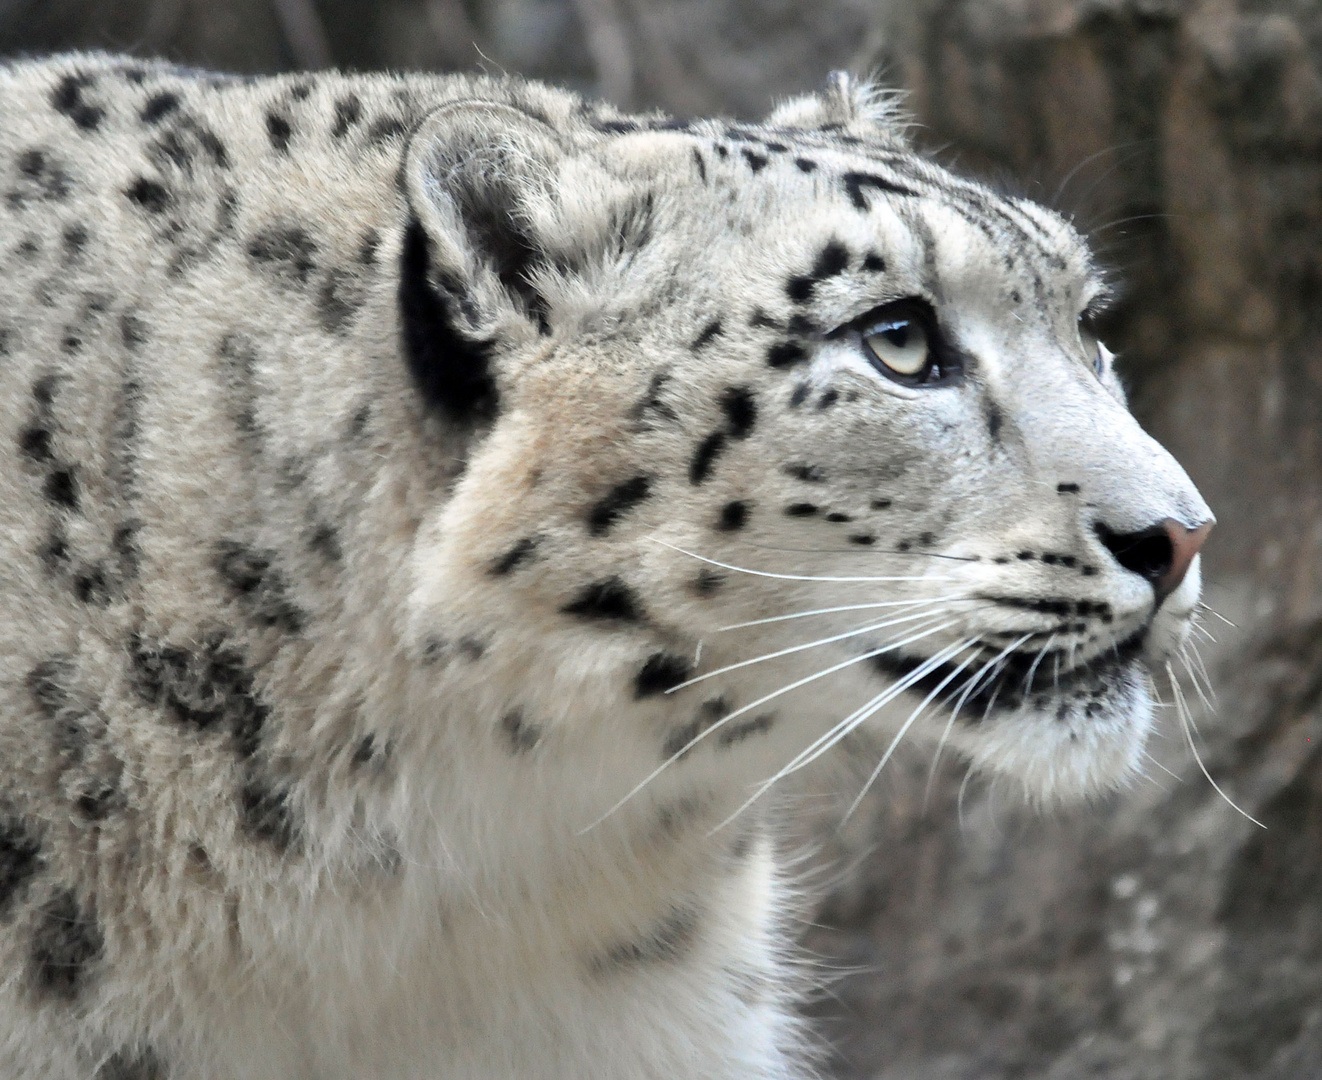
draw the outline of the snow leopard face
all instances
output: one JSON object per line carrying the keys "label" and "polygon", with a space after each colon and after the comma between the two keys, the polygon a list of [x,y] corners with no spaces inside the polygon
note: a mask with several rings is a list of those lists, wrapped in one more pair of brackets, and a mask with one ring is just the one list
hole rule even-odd
{"label": "snow leopard face", "polygon": [[[485,426],[468,472],[418,560],[417,631],[452,617],[464,577],[466,618],[522,627],[507,643],[533,676],[511,711],[515,743],[532,745],[530,733],[612,739],[612,795],[638,782],[725,785],[735,776],[752,791],[808,762],[855,728],[951,745],[982,767],[1019,778],[1032,798],[1072,797],[1110,787],[1134,770],[1152,721],[1151,679],[1183,645],[1199,596],[1198,550],[1214,519],[1185,473],[1134,421],[1094,323],[1109,293],[1084,239],[1059,215],[951,175],[906,148],[885,107],[843,84],[825,98],[789,103],[763,126],[599,121],[567,134],[515,109],[455,105],[416,136],[409,177],[420,278],[458,324],[463,381],[436,383],[437,354],[414,354],[437,407]],[[624,699],[590,690],[602,667],[627,671]]]}

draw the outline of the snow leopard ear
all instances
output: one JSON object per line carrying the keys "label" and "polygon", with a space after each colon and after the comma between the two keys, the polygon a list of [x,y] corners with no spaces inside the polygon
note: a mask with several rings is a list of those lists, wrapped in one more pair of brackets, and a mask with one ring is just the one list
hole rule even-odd
{"label": "snow leopard ear", "polygon": [[544,256],[533,227],[536,206],[551,199],[557,166],[565,151],[552,127],[513,106],[467,99],[444,106],[426,117],[411,136],[402,178],[411,216],[402,250],[400,301],[405,347],[412,370],[427,400],[458,420],[481,421],[495,416],[499,390],[488,360],[495,342],[532,338],[547,329],[545,305],[533,281]]}
{"label": "snow leopard ear", "polygon": [[904,92],[881,87],[871,81],[857,78],[844,71],[837,71],[829,74],[824,91],[783,101],[769,116],[766,121],[769,126],[806,129],[843,128],[874,138],[883,137],[902,143],[911,121],[899,105]]}

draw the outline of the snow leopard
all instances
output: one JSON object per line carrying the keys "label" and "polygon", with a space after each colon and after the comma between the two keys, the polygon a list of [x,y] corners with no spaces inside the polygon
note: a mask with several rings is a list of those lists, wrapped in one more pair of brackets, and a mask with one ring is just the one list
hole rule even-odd
{"label": "snow leopard", "polygon": [[777,1080],[815,1076],[775,795],[787,778],[865,732],[874,777],[899,744],[942,749],[1048,805],[1111,790],[1135,771],[1154,717],[1151,677],[1189,632],[1211,512],[1179,465],[1135,422],[1096,326],[1114,291],[1082,233],[1062,214],[953,174],[915,149],[895,95],[843,74],[756,122],[637,115],[517,77],[323,73],[239,78],[138,59],[82,54],[0,63],[0,1015],[0,1075],[57,1080],[491,1080],[495,1078]]}

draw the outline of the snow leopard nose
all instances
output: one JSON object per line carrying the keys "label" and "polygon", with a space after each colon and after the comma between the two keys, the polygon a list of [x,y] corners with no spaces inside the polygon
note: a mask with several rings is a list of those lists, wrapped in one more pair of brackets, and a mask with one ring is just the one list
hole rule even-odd
{"label": "snow leopard nose", "polygon": [[1123,568],[1144,578],[1153,585],[1158,607],[1181,583],[1216,521],[1212,518],[1192,528],[1168,517],[1158,524],[1138,532],[1116,533],[1100,522],[1095,525],[1096,532],[1102,543]]}

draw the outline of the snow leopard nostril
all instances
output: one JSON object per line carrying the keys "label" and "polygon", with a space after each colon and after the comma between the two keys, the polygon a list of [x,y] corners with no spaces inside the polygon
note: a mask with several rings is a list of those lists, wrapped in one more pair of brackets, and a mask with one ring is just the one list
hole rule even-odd
{"label": "snow leopard nostril", "polygon": [[1212,527],[1213,522],[1209,520],[1191,529],[1172,519],[1167,519],[1159,524],[1144,530],[1128,533],[1116,533],[1100,522],[1094,526],[1099,539],[1123,568],[1148,580],[1153,586],[1158,604],[1179,586]]}

